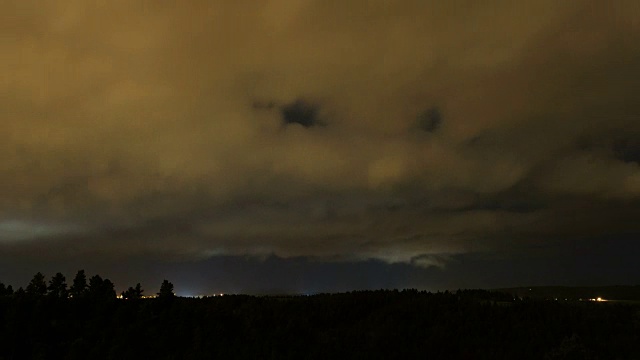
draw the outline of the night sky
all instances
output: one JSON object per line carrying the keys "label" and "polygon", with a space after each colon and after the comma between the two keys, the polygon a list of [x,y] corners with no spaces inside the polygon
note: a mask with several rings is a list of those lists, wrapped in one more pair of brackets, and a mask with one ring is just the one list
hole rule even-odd
{"label": "night sky", "polygon": [[152,294],[165,277],[174,283],[178,294],[348,291],[357,289],[413,287],[426,290],[507,286],[640,284],[640,1],[588,1],[526,0],[518,1],[224,0],[64,0],[4,0],[0,5],[0,282],[24,287],[34,273],[65,273],[69,282],[79,268],[112,279],[118,291],[139,282]]}

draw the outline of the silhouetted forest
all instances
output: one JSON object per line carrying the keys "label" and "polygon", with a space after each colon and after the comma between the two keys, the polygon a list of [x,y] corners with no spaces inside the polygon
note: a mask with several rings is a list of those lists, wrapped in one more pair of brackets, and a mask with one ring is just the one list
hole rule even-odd
{"label": "silhouetted forest", "polygon": [[47,282],[39,272],[26,287],[17,290],[0,283],[0,359],[331,359],[335,358],[374,359],[640,359],[640,307],[631,303],[560,301],[520,298],[507,293],[476,290],[432,293],[413,290],[386,290],[300,296],[265,297],[234,295],[198,298],[184,298],[173,295],[173,284],[165,280],[154,298],[147,298],[140,283],[130,287],[117,298],[113,283],[97,275],[87,278],[84,271],[79,271],[68,287],[63,274],[56,274]]}

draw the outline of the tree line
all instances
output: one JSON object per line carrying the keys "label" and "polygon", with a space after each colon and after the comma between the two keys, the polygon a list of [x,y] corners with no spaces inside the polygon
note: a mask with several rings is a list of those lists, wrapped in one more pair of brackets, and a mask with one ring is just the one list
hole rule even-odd
{"label": "tree line", "polygon": [[[264,296],[232,295],[198,298],[177,297],[173,294],[171,282],[165,281],[159,297],[142,301],[117,301],[112,282],[98,276],[88,277],[80,270],[68,287],[63,275],[57,274],[47,281],[42,274],[37,274],[23,290],[2,286],[4,296],[0,296],[0,360],[19,359],[256,359],[324,359],[328,358],[397,359],[637,359],[640,352],[640,306],[630,303],[560,302],[515,297],[509,293],[480,290],[463,290],[432,293],[413,289],[366,291],[306,296]],[[138,299],[144,295],[143,287],[137,284],[119,294],[130,299]]]}
{"label": "tree line", "polygon": [[[117,298],[114,283],[107,278],[103,278],[97,274],[88,279],[83,269],[78,270],[69,287],[66,281],[66,277],[60,272],[56,273],[47,283],[46,278],[41,272],[37,272],[25,288],[20,287],[14,291],[12,285],[6,285],[0,281],[0,296],[10,296],[21,297],[25,296],[34,297],[46,296],[51,298],[64,299],[70,298],[81,299],[104,300]],[[140,283],[137,283],[135,287],[130,287],[126,290],[121,292],[119,298],[126,299],[139,299],[144,297],[144,291]],[[165,279],[162,283],[159,291],[156,297],[166,298],[170,298],[175,296],[173,284]]]}

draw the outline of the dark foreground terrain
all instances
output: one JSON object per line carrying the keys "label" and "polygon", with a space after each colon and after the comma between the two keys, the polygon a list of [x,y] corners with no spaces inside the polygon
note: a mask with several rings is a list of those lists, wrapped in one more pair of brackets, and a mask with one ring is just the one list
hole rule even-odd
{"label": "dark foreground terrain", "polygon": [[21,294],[0,297],[0,359],[313,359],[317,358],[394,359],[640,359],[640,308],[633,303],[560,301],[520,299],[508,294],[475,290],[439,293],[404,291],[371,291],[294,297],[219,296],[198,299],[173,297],[149,299],[81,298],[62,298]]}

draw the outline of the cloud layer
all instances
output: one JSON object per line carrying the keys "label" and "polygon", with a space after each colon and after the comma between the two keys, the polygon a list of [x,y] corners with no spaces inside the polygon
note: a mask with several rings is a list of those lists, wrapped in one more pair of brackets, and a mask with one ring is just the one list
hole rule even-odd
{"label": "cloud layer", "polygon": [[453,255],[468,253],[510,253],[584,237],[640,233],[640,157],[637,150],[640,137],[640,9],[637,2],[547,1],[399,1],[395,2],[294,0],[247,1],[7,1],[0,14],[0,198],[0,256],[61,259],[78,256],[139,256],[198,260],[216,255],[307,256],[329,259],[373,259],[424,266],[445,266]]}

